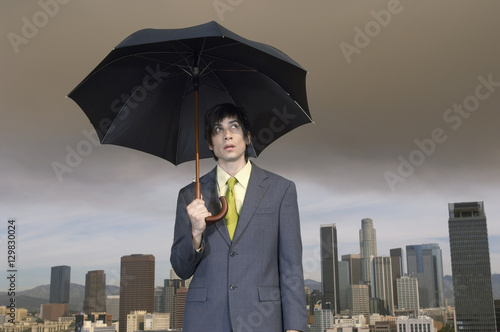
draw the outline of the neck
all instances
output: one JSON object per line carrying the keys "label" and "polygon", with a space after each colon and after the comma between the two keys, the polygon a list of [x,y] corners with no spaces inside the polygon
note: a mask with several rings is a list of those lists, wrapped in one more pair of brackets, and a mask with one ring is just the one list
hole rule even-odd
{"label": "neck", "polygon": [[240,170],[244,168],[247,162],[243,158],[242,161],[234,162],[229,162],[223,163],[220,159],[218,165],[226,172],[231,176],[234,177]]}

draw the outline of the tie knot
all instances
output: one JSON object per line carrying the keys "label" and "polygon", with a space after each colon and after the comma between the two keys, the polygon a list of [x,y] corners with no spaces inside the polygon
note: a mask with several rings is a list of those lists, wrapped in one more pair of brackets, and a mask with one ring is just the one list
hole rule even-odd
{"label": "tie knot", "polygon": [[232,177],[228,179],[227,182],[229,188],[232,189],[233,189],[236,183],[237,183],[237,179],[233,177]]}

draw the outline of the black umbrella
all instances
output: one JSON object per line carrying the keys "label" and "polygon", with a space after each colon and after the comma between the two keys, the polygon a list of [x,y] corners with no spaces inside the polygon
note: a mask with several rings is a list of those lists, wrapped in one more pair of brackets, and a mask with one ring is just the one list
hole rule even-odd
{"label": "black umbrella", "polygon": [[257,157],[265,147],[294,128],[312,121],[308,108],[305,85],[306,71],[292,59],[277,49],[268,45],[251,41],[236,35],[214,21],[197,26],[179,29],[146,29],[137,31],[119,44],[68,96],[81,107],[96,130],[102,144],[120,145],[153,154],[177,165],[190,160],[196,160],[197,198],[201,197],[199,190],[199,158],[214,157],[206,144],[199,145],[199,119],[212,105],[229,102],[245,108],[249,117],[252,135],[250,156]]}

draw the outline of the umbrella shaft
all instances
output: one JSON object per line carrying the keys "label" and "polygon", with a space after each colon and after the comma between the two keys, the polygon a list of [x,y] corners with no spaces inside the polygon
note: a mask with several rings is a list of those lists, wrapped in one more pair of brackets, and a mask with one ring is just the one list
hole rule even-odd
{"label": "umbrella shaft", "polygon": [[195,156],[196,154],[195,163],[196,178],[195,185],[195,198],[200,199],[201,197],[201,189],[199,179],[199,122],[198,101],[198,90],[196,87],[195,92]]}

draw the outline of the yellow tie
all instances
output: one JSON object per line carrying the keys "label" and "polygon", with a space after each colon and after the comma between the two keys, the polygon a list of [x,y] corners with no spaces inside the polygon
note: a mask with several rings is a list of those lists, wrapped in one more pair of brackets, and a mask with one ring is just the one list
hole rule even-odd
{"label": "yellow tie", "polygon": [[230,177],[227,182],[228,184],[228,188],[226,192],[226,197],[228,204],[228,210],[225,218],[227,227],[231,241],[233,240],[233,238],[238,220],[238,215],[236,207],[234,187],[237,181],[234,177]]}

